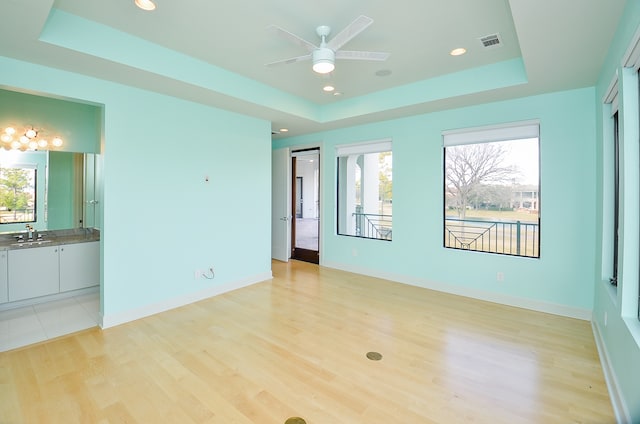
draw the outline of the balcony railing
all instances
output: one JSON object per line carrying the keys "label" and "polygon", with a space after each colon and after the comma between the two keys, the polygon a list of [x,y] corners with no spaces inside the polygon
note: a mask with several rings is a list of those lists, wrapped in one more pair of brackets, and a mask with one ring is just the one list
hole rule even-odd
{"label": "balcony railing", "polygon": [[356,224],[356,236],[366,238],[370,238],[384,240],[392,240],[392,215],[369,214],[361,213],[353,213]]}
{"label": "balcony railing", "polygon": [[9,210],[5,209],[0,209],[0,223],[14,223],[35,222],[35,211],[33,207],[29,207],[29,208]]}
{"label": "balcony railing", "polygon": [[460,249],[529,257],[539,257],[539,224],[517,221],[490,221],[486,220],[445,218],[444,239],[445,247]]}

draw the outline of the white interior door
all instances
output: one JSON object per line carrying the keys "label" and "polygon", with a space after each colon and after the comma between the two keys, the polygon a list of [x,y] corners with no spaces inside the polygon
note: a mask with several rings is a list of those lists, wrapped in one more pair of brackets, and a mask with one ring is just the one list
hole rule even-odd
{"label": "white interior door", "polygon": [[287,262],[290,256],[291,248],[291,205],[290,182],[290,153],[288,148],[272,150],[272,258],[281,261]]}

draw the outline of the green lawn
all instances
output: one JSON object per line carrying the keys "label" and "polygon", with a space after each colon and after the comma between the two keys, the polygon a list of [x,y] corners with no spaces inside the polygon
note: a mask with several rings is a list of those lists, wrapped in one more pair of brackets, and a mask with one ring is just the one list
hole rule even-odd
{"label": "green lawn", "polygon": [[[535,212],[530,213],[525,211],[502,211],[480,210],[467,210],[466,217],[467,219],[480,218],[488,220],[505,220],[527,222],[538,222],[538,214]],[[446,210],[446,216],[452,218],[458,218],[456,211],[450,210]]]}

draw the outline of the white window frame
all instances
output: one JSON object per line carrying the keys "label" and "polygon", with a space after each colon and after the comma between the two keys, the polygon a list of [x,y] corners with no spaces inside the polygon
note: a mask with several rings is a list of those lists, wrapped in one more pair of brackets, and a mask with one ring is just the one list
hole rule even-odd
{"label": "white window frame", "polygon": [[[443,155],[446,155],[446,148],[450,147],[507,141],[513,141],[538,138],[538,150],[540,147],[540,120],[528,120],[497,125],[451,130],[446,130],[442,132]],[[526,252],[521,253],[518,247],[515,254],[511,249],[509,252],[499,252],[497,246],[494,252],[490,247],[486,249],[469,248],[464,250],[468,250],[478,252],[496,254],[502,254],[519,257],[539,259],[541,250],[540,219],[539,217],[535,235],[536,239],[534,243],[534,251],[536,251],[535,245],[537,245],[537,254],[528,255]],[[447,230],[447,219],[445,213],[444,203],[443,205],[443,247],[453,249],[463,249],[460,247],[452,247],[447,245],[447,231],[452,231],[451,229]],[[446,173],[446,161],[443,161],[443,181],[445,185],[447,180]],[[538,196],[537,201],[540,202],[540,177],[538,183]],[[443,186],[443,200],[446,195],[446,186]],[[538,167],[540,170],[540,161],[538,161]],[[505,227],[502,231],[507,231]]]}

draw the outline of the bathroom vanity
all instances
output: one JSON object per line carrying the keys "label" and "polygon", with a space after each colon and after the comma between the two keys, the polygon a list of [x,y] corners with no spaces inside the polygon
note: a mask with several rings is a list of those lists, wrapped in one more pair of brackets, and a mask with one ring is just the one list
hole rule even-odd
{"label": "bathroom vanity", "polygon": [[26,239],[22,233],[0,235],[0,304],[23,301],[70,292],[99,285],[100,265],[100,232],[94,229],[76,229],[41,232],[42,238]]}

